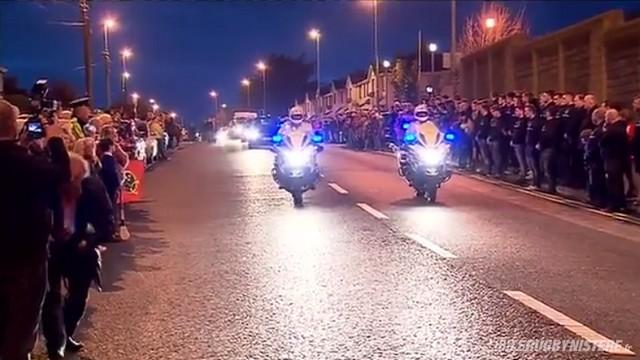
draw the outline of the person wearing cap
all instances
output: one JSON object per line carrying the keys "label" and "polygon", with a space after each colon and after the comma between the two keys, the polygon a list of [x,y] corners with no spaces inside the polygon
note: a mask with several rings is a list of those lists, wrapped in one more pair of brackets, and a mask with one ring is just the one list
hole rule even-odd
{"label": "person wearing cap", "polygon": [[89,106],[89,97],[83,97],[74,100],[70,102],[70,105],[73,109],[73,117],[71,121],[71,128],[72,134],[76,140],[83,138],[85,135],[84,128],[89,123],[91,116],[91,110]]}

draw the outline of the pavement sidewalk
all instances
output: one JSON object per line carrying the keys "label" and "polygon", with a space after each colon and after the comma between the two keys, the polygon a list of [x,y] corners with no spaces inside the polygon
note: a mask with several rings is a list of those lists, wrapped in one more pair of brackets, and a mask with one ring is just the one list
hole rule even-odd
{"label": "pavement sidewalk", "polygon": [[[640,207],[637,198],[630,206],[630,213],[607,212],[599,209],[588,203],[586,191],[560,186],[558,188],[558,194],[550,194],[540,190],[536,190],[524,187],[508,176],[500,178],[494,178],[482,175],[472,171],[459,169],[452,163],[454,173],[459,175],[469,177],[479,181],[506,188],[543,199],[574,208],[579,208],[584,210],[620,221],[636,225],[640,225]],[[387,156],[396,157],[393,153],[389,151],[367,151]],[[345,149],[354,150],[344,146]]]}

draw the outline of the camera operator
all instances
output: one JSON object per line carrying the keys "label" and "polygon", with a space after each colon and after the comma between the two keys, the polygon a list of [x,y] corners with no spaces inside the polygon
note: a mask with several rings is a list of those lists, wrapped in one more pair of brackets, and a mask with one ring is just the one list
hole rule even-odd
{"label": "camera operator", "polygon": [[[43,156],[35,156],[17,141],[18,133],[17,112],[11,104],[0,99],[0,162],[3,174],[0,178],[0,359],[20,360],[29,358],[35,342],[42,303],[47,284],[47,244],[49,237],[59,229],[61,220],[58,186],[60,174],[56,172],[55,167]],[[26,123],[25,139],[31,138],[33,144],[37,144],[36,134],[45,134],[42,125],[33,120],[33,125]],[[32,146],[32,148],[44,153],[42,146]]]}

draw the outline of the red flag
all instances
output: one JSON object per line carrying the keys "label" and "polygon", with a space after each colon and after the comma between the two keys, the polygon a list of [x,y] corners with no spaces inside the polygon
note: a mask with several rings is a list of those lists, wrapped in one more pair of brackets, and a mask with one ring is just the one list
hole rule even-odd
{"label": "red flag", "polygon": [[144,173],[144,162],[139,160],[131,160],[124,172],[124,179],[122,188],[123,194],[122,198],[124,203],[137,202],[142,200],[142,189]]}

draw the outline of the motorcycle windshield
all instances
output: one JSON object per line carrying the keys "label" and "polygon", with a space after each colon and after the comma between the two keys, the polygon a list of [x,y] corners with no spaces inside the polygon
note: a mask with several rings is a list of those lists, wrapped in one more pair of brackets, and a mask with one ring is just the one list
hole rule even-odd
{"label": "motorcycle windshield", "polygon": [[286,146],[292,149],[302,149],[308,146],[310,141],[309,137],[306,133],[298,132],[294,132],[285,137],[284,141]]}

